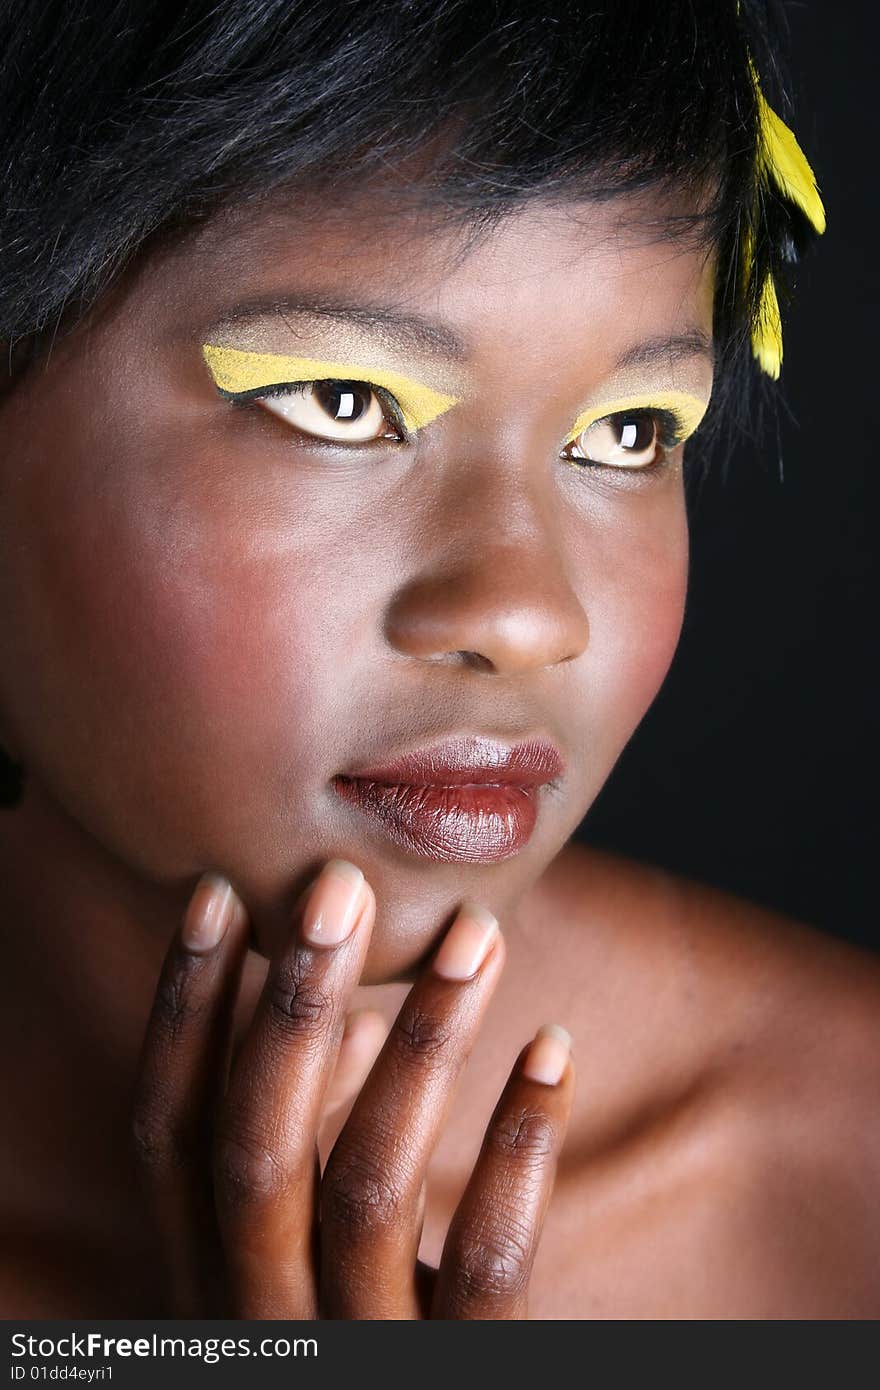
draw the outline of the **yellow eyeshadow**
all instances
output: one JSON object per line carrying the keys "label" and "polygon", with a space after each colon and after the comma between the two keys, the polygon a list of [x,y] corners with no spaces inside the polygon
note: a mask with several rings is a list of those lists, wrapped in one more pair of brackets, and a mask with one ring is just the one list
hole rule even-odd
{"label": "yellow eyeshadow", "polygon": [[203,345],[203,354],[218,389],[233,394],[257,390],[279,384],[331,379],[361,381],[383,388],[393,395],[399,406],[407,429],[412,432],[419,430],[458,403],[459,398],[445,394],[394,371],[364,362],[345,362],[249,351],[225,346]]}
{"label": "yellow eyeshadow", "polygon": [[628,396],[591,406],[578,417],[569,435],[567,443],[571,443],[585,430],[598,421],[608,416],[638,409],[668,410],[677,416],[680,422],[682,440],[688,437],[696,430],[708,408],[709,400],[682,392],[660,391]]}

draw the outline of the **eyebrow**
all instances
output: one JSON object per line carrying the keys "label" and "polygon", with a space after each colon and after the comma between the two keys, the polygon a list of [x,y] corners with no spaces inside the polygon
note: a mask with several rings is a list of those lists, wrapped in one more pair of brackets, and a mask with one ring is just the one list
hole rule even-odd
{"label": "eyebrow", "polygon": [[[289,317],[323,319],[339,323],[357,324],[382,335],[405,347],[409,346],[457,362],[467,361],[469,354],[467,344],[455,331],[441,321],[393,306],[379,303],[348,303],[321,296],[311,297],[289,295],[252,301],[231,307],[206,329],[212,338],[220,331],[250,324],[268,317],[276,317],[285,323]],[[617,372],[630,368],[668,366],[700,356],[714,362],[713,344],[709,335],[695,326],[673,335],[659,335],[636,344],[625,350],[613,364],[612,371]]]}
{"label": "eyebrow", "polygon": [[702,356],[714,363],[714,354],[711,339],[702,329],[692,327],[679,334],[650,338],[626,350],[616,361],[614,370],[618,371],[632,367],[651,367],[659,365],[672,365],[680,361]]}
{"label": "eyebrow", "polygon": [[439,321],[389,305],[373,303],[349,304],[325,298],[304,298],[297,296],[286,296],[233,306],[208,328],[210,333],[247,324],[268,317],[276,317],[285,322],[288,317],[328,319],[335,322],[354,323],[385,336],[404,346],[409,346],[459,362],[465,360],[469,354],[465,342],[449,327]]}

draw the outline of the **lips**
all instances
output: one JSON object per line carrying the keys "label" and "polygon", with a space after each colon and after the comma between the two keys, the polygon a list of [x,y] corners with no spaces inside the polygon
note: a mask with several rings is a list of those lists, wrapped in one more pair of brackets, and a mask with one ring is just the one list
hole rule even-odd
{"label": "lips", "polygon": [[331,784],[343,800],[375,820],[394,842],[412,854],[439,862],[496,862],[517,853],[527,844],[537,821],[541,786],[563,775],[563,762],[557,749],[546,740],[530,739],[512,746],[490,739],[467,736],[411,752],[383,765],[362,766],[337,775]]}

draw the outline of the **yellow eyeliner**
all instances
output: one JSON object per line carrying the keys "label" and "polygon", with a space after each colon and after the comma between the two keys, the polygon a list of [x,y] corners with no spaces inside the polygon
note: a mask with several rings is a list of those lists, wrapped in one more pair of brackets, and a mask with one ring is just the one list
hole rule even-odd
{"label": "yellow eyeliner", "polygon": [[344,362],[250,351],[224,346],[205,344],[202,351],[217,388],[232,395],[280,384],[330,379],[363,381],[386,389],[399,404],[406,428],[412,432],[419,430],[458,403],[460,398],[445,394],[394,371],[364,362]]}
{"label": "yellow eyeliner", "polygon": [[581,433],[599,420],[618,413],[640,409],[669,410],[681,421],[681,440],[689,437],[697,428],[708,408],[708,400],[688,393],[673,391],[658,391],[623,397],[589,407],[578,417],[569,435],[567,443],[573,442]]}

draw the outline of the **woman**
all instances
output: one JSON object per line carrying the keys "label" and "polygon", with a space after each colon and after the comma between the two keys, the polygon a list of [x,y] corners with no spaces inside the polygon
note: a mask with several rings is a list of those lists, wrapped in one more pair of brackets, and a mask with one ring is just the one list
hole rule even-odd
{"label": "woman", "polygon": [[251,4],[234,12],[193,4],[10,7],[2,43],[8,206],[4,212],[1,742],[22,783],[0,833],[6,954],[1,1003],[10,1126],[2,1153],[5,1315],[341,1318],[876,1317],[878,1135],[865,1124],[877,1088],[880,979],[873,959],[769,912],[568,842],[665,677],[680,630],[686,583],[685,440],[721,438],[780,367],[779,305],[793,264],[822,225],[817,193],[762,93],[780,84],[765,4],[578,5],[350,4]]}

